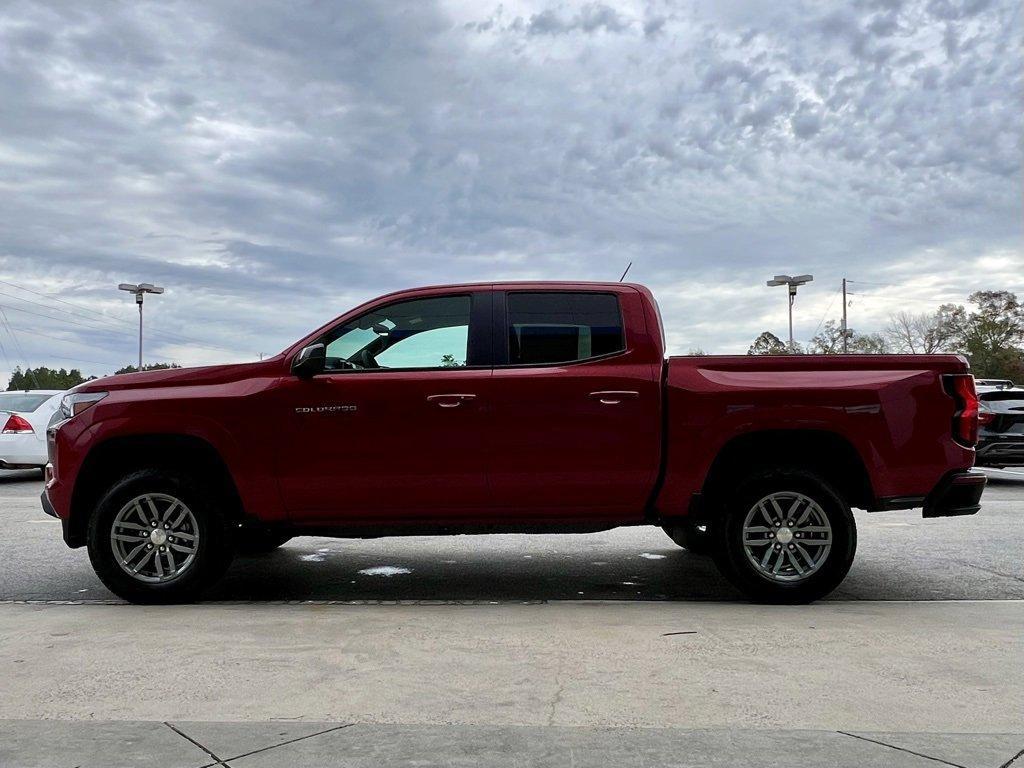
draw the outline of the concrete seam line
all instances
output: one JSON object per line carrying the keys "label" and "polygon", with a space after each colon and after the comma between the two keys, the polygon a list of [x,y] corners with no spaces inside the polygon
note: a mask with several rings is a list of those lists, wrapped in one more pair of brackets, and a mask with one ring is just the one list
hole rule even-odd
{"label": "concrete seam line", "polygon": [[[722,601],[694,599],[653,600],[607,599],[583,600],[572,599],[504,600],[499,601],[483,600],[462,601],[440,600],[349,600],[312,599],[308,600],[240,600],[204,601],[193,603],[191,607],[207,606],[214,607],[246,606],[287,607],[315,606],[364,607],[413,607],[417,606],[436,607],[525,606],[532,607],[563,604],[582,605],[634,604],[639,605],[655,604],[660,605],[722,605],[751,607],[750,603],[739,601]],[[958,599],[947,599],[938,598],[918,600],[874,600],[862,599],[818,601],[815,606],[845,605],[849,604],[868,605],[917,604],[924,605],[951,604],[989,604],[1024,603],[1024,598]],[[0,605],[32,605],[78,607],[111,606],[130,606],[126,601],[114,599],[85,599],[81,600],[0,598]]]}
{"label": "concrete seam line", "polygon": [[[225,759],[225,761],[236,760],[256,754],[272,750],[304,740],[354,726],[357,723],[347,723],[336,726],[327,729],[286,741],[277,744],[230,757]],[[226,761],[223,765],[227,765]]]}
{"label": "concrete seam line", "polygon": [[837,731],[838,733],[899,751],[907,753],[956,768],[967,768],[959,764],[953,763],[921,753],[866,737],[843,731]]}
{"label": "concrete seam line", "polygon": [[194,745],[201,749],[213,758],[216,762],[210,765],[226,765],[226,763],[209,749],[177,728],[169,722],[164,721],[163,724],[183,738],[190,742]]}
{"label": "concrete seam line", "polygon": [[1022,750],[1012,757],[1006,762],[998,768],[1011,768],[1009,767],[1024,755],[1024,748]]}

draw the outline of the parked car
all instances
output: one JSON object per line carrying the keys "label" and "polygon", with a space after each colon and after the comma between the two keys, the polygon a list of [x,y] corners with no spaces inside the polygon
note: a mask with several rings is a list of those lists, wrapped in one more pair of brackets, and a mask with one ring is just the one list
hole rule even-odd
{"label": "parked car", "polygon": [[87,547],[94,569],[113,592],[133,602],[191,601],[225,571],[234,552],[268,551],[294,535],[373,536],[499,532],[592,532],[628,525],[659,525],[685,547],[704,529],[717,565],[751,599],[796,604],[825,596],[843,580],[854,558],[857,532],[851,507],[880,510],[922,507],[924,518],[977,513],[986,477],[972,472],[978,403],[967,362],[957,355],[665,357],[662,324],[653,295],[640,284],[536,282],[431,287],[390,294],[357,307],[263,362],[127,374],[84,383],[63,398],[62,420],[49,431],[51,466],[42,499],[45,510],[61,519],[66,544]]}
{"label": "parked car", "polygon": [[979,440],[977,448],[977,464],[991,467],[1024,466],[1024,389],[1007,380],[980,379],[976,382],[979,395]]}
{"label": "parked car", "polygon": [[55,390],[0,391],[0,469],[42,469],[47,463],[46,429],[51,417],[58,408],[63,391]]}

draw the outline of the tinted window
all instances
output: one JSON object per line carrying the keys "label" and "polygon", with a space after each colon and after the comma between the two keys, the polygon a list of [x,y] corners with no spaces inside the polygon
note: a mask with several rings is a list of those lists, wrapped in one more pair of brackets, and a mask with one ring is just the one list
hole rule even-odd
{"label": "tinted window", "polygon": [[9,393],[0,393],[0,410],[6,411],[27,412],[32,412],[53,396],[53,394]]}
{"label": "tinted window", "polygon": [[536,293],[509,293],[507,299],[509,326],[509,364],[540,364],[577,361],[621,351],[625,348],[621,317],[617,298],[612,294],[540,292]]}
{"label": "tinted window", "polygon": [[327,370],[397,368],[429,368],[462,367],[466,365],[471,299],[467,296],[445,296],[400,302],[375,310],[331,331],[326,338]]}

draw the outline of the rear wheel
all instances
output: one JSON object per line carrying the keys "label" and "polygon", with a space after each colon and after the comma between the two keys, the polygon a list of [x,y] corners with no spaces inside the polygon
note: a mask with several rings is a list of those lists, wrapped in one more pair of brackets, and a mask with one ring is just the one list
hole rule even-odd
{"label": "rear wheel", "polygon": [[231,559],[221,512],[214,496],[183,474],[159,469],[148,469],[132,473],[111,487],[100,501],[89,522],[87,542],[90,559],[98,576],[109,589],[123,599],[137,603],[172,603],[193,601],[226,571]]}
{"label": "rear wheel", "polygon": [[753,601],[775,603],[806,603],[824,597],[839,585],[849,571],[856,549],[856,526],[850,507],[828,483],[813,473],[797,469],[775,469],[754,474],[741,484],[723,511],[720,524],[714,530],[716,563],[725,576]]}

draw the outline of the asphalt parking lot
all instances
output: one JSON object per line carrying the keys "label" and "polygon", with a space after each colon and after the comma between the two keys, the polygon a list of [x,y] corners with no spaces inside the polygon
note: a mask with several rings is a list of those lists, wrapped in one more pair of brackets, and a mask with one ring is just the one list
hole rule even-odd
{"label": "asphalt parking lot", "polygon": [[972,517],[922,521],[919,511],[858,514],[859,554],[849,578],[828,600],[809,606],[752,606],[719,577],[709,559],[685,553],[656,528],[637,528],[574,536],[415,537],[360,541],[299,538],[269,556],[241,559],[201,606],[138,607],[121,604],[94,577],[85,550],[66,550],[57,524],[38,508],[39,479],[23,472],[0,477],[0,766],[163,765],[170,766],[347,765],[581,765],[950,766],[1000,768],[1024,760],[1024,472],[992,472],[981,513]]}
{"label": "asphalt parking lot", "polygon": [[[636,600],[649,601],[740,600],[738,593],[719,576],[709,558],[695,556],[677,547],[658,528],[636,527],[583,535],[515,535],[387,538],[374,540],[294,539],[272,555],[236,559],[226,579],[207,595],[211,601],[392,600],[516,601],[581,600]],[[923,520],[918,510],[857,515],[859,543],[853,570],[830,600],[977,600],[1024,599],[1024,470],[991,471],[982,511],[976,517]],[[116,601],[93,574],[85,549],[68,550],[62,542],[58,522],[42,513],[38,497],[43,486],[35,473],[9,473],[0,481],[0,600]]]}

